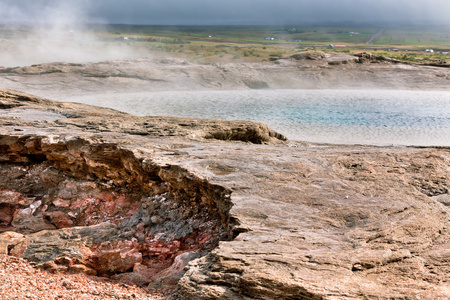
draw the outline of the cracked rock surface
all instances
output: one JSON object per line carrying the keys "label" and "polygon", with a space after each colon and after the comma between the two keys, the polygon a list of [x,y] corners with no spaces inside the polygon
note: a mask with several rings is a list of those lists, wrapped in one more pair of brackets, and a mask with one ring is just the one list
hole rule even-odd
{"label": "cracked rock surface", "polygon": [[[214,139],[210,129],[229,128],[265,127],[258,124],[172,118],[154,120],[131,116],[111,110],[76,104],[55,102],[3,89],[0,96],[0,224],[1,228],[0,243],[2,253],[26,258],[42,268],[56,272],[95,274],[150,288],[173,286],[172,299],[445,299],[450,297],[449,275],[450,269],[450,230],[449,226],[450,150],[446,148],[385,147],[321,145],[287,141],[269,129],[261,131],[265,139],[251,140],[251,134],[239,139]],[[37,111],[55,115],[53,119],[43,118]]]}

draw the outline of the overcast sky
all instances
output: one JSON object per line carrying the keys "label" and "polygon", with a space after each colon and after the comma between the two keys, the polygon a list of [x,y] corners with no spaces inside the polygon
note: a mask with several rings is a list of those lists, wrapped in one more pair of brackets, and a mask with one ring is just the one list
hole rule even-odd
{"label": "overcast sky", "polygon": [[450,25],[450,0],[272,0],[123,0],[0,0],[0,23],[19,22],[37,22],[57,20],[64,23],[70,23],[75,21],[100,23],[174,25],[290,25],[313,24],[348,23],[352,22],[358,24],[401,24],[412,25],[417,24]]}

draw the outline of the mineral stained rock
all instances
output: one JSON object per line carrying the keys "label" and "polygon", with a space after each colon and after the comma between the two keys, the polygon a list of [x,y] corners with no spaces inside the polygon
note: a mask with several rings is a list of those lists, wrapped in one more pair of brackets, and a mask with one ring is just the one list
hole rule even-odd
{"label": "mineral stained rock", "polygon": [[168,274],[176,276],[181,272],[177,258],[184,253],[195,253],[201,256],[216,246],[219,240],[227,238],[228,234],[223,226],[227,224],[229,204],[228,193],[224,188],[214,186],[193,177],[188,180],[180,176],[186,176],[181,169],[169,166],[162,169],[150,163],[144,164],[129,151],[119,148],[114,144],[98,145],[78,138],[68,141],[31,136],[23,137],[1,136],[3,157],[0,169],[1,206],[8,209],[12,216],[5,214],[0,231],[4,232],[0,241],[3,248],[2,253],[24,258],[49,271],[81,272],[92,275],[110,276],[134,271],[138,264],[152,271],[144,278],[128,279],[131,284],[147,284],[160,278],[154,275],[169,268],[179,270]]}
{"label": "mineral stained rock", "polygon": [[[56,272],[81,272],[111,277],[123,282],[152,287],[174,286],[173,299],[446,299],[450,297],[449,275],[450,271],[450,236],[448,203],[450,186],[450,148],[385,147],[318,145],[285,140],[265,129],[265,140],[241,139],[237,141],[216,140],[212,132],[218,127],[230,132],[242,126],[266,128],[259,124],[171,118],[140,118],[105,109],[70,103],[59,103],[3,89],[1,93],[0,129],[0,252],[26,258],[41,268]],[[50,120],[36,111],[54,115]]]}

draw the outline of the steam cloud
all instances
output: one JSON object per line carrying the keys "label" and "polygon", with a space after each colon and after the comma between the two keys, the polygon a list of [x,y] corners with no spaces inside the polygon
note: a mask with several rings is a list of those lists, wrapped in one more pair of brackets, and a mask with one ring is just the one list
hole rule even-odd
{"label": "steam cloud", "polygon": [[[6,39],[1,41],[0,52],[0,66],[10,67],[53,62],[73,62],[71,63],[132,58],[141,55],[125,43],[115,43],[102,41],[93,35],[87,28],[88,19],[89,1],[83,0],[71,1],[55,0],[45,1],[41,0],[27,1],[18,0],[8,1],[0,0],[0,17],[6,24],[0,31],[0,40],[4,34]],[[11,27],[16,29],[11,31]],[[96,21],[101,22],[98,18]]]}

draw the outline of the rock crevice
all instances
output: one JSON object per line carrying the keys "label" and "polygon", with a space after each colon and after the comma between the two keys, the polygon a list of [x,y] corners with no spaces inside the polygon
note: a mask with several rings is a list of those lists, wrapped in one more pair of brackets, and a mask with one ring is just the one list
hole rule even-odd
{"label": "rock crevice", "polygon": [[132,284],[145,285],[161,281],[174,285],[181,276],[184,267],[190,260],[204,255],[216,247],[219,241],[233,238],[233,223],[228,214],[231,207],[230,191],[220,186],[213,185],[176,165],[159,165],[146,158],[139,158],[131,151],[110,143],[100,144],[86,139],[61,136],[4,136],[0,137],[0,237],[1,253],[22,257],[47,270],[107,276]]}

